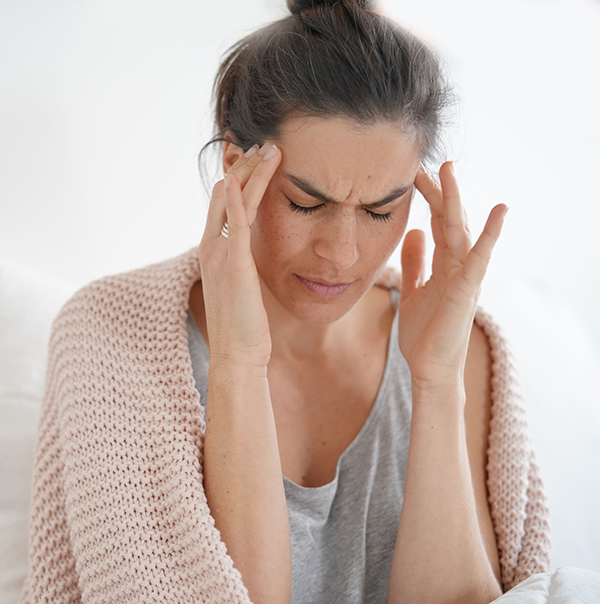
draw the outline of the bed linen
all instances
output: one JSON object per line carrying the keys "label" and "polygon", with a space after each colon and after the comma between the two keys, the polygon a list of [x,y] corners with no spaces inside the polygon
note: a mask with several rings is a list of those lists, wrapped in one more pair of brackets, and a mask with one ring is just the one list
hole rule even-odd
{"label": "bed linen", "polygon": [[540,573],[533,575],[496,600],[492,604],[600,604],[600,573],[594,571],[572,567],[562,567],[552,573]]}

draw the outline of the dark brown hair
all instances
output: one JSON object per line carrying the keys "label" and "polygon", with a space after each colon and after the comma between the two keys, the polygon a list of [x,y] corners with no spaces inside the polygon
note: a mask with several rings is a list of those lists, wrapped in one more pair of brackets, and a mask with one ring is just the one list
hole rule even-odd
{"label": "dark brown hair", "polygon": [[205,147],[217,141],[233,142],[246,150],[256,143],[261,145],[267,140],[278,141],[285,121],[291,114],[322,117],[347,117],[363,127],[387,120],[417,132],[423,160],[437,156],[444,113],[453,97],[439,59],[426,45],[398,24],[372,10],[369,0],[287,0],[291,15],[268,25],[242,39],[230,48],[218,72],[213,90],[215,106],[216,135]]}

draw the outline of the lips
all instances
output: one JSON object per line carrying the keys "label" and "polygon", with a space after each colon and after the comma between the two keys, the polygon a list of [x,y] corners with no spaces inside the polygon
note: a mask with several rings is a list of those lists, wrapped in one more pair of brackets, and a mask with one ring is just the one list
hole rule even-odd
{"label": "lips", "polygon": [[295,275],[304,286],[311,292],[322,298],[333,298],[341,295],[349,288],[352,283],[331,283],[324,281],[318,281]]}

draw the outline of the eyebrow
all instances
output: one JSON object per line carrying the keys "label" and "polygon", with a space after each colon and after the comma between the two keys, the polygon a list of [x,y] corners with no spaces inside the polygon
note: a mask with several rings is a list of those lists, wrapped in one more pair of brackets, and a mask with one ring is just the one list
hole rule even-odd
{"label": "eyebrow", "polygon": [[[324,203],[338,203],[334,199],[321,192],[310,183],[302,179],[290,174],[284,174],[284,177],[291,182],[298,188],[308,195]],[[407,193],[411,189],[413,185],[409,185],[407,186],[399,187],[383,198],[374,202],[362,205],[367,208],[372,209],[378,208],[388,204]]]}

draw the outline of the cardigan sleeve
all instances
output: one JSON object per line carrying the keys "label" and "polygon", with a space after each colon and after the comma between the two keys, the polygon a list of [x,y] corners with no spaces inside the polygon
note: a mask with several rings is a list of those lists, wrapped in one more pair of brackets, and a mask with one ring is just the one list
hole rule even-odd
{"label": "cardigan sleeve", "polygon": [[181,259],[143,271],[107,278],[84,287],[65,305],[54,323],[49,348],[46,384],[35,455],[30,524],[29,573],[23,588],[20,604],[144,604],[170,602],[197,604],[250,604],[248,593],[214,523],[203,491],[202,460],[204,422],[189,363],[185,318],[189,282],[194,274]]}
{"label": "cardigan sleeve", "polygon": [[530,439],[525,406],[514,361],[507,341],[501,329],[488,314],[478,309],[475,321],[484,331],[490,343],[492,362],[492,402],[488,450],[487,481],[490,509],[498,546],[503,588],[507,591],[533,574],[550,571],[550,533],[549,510],[542,480]]}

